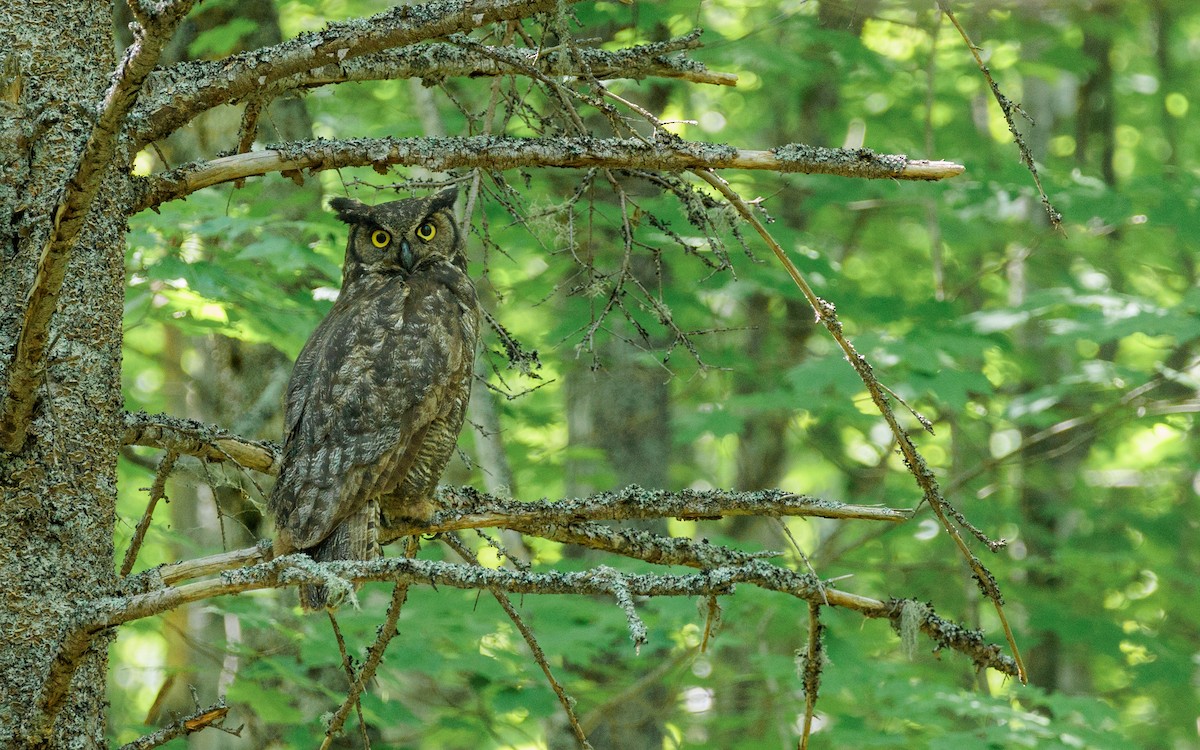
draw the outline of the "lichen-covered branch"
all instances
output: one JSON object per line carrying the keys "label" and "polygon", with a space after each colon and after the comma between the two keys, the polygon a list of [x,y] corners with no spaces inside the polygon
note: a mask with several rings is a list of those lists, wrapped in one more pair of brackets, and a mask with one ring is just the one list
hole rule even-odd
{"label": "lichen-covered branch", "polygon": [[88,649],[93,647],[96,636],[100,631],[85,620],[85,624],[68,628],[51,663],[40,693],[30,703],[34,718],[29,724],[32,735],[28,738],[30,746],[39,747],[49,738],[54,722],[65,702],[73,676]]}
{"label": "lichen-covered branch", "polygon": [[136,560],[147,531],[153,518],[154,511],[159,501],[165,497],[165,487],[166,481],[171,472],[178,457],[178,453],[168,450],[157,468],[154,482],[149,491],[149,497],[146,510],[136,527],[119,570],[119,575],[123,577],[130,573]]}
{"label": "lichen-covered branch", "polygon": [[616,491],[598,493],[584,498],[544,502],[532,502],[502,499],[467,488],[440,487],[439,498],[443,508],[430,519],[428,526],[415,525],[389,529],[383,540],[408,534],[485,527],[506,527],[537,534],[539,528],[565,525],[588,520],[638,520],[655,518],[714,519],[730,516],[810,516],[900,522],[911,518],[911,512],[880,506],[851,505],[775,490],[748,492],[729,492],[718,490],[648,490],[633,485]]}
{"label": "lichen-covered branch", "polygon": [[636,169],[676,172],[693,169],[745,169],[791,173],[828,174],[867,179],[938,180],[961,174],[965,168],[952,162],[911,160],[902,155],[877,154],[869,149],[836,149],[793,144],[770,150],[745,150],[727,146],[677,140],[657,145],[634,139],[603,139],[587,137],[556,138],[552,140],[490,136],[440,138],[424,137],[302,141],[280,145],[273,148],[193,163],[147,178],[132,210],[136,212],[181,198],[206,187],[275,172],[317,171],[355,166],[419,165],[431,171],[476,168],[495,170],[537,167]]}
{"label": "lichen-covered branch", "polygon": [[122,441],[124,445],[139,445],[158,448],[215,462],[229,461],[251,470],[273,475],[278,472],[280,457],[278,448],[270,442],[249,440],[229,433],[216,426],[163,414],[150,415],[143,412],[126,414],[125,432]]}
{"label": "lichen-covered branch", "polygon": [[3,400],[0,404],[0,449],[15,452],[23,446],[50,335],[50,322],[57,305],[68,261],[77,239],[99,191],[103,177],[111,168],[127,115],[137,99],[144,81],[156,64],[174,29],[191,8],[195,0],[161,3],[151,12],[141,13],[142,25],[135,25],[135,39],[126,51],[101,104],[97,118],[72,174],[63,186],[62,194],[51,218],[53,227],[41,249],[32,286],[22,302],[24,313],[14,352],[6,374]]}
{"label": "lichen-covered branch", "polygon": [[[744,583],[809,601],[852,609],[872,618],[885,618],[898,624],[902,608],[900,600],[885,602],[840,591],[814,577],[754,559],[739,565],[715,567],[692,575],[633,575],[608,569],[579,572],[534,572],[486,568],[435,561],[401,558],[316,564],[304,554],[292,554],[244,568],[225,571],[217,578],[94,602],[89,607],[92,617],[86,627],[91,632],[161,613],[190,602],[224,595],[324,581],[331,574],[351,582],[381,581],[471,589],[498,590],[513,594],[537,594],[619,596],[715,596],[732,594],[737,583]],[[940,618],[930,611],[918,626],[942,648],[950,648],[967,654],[977,665],[1016,675],[1016,663],[982,638],[981,634]]]}
{"label": "lichen-covered branch", "polygon": [[[702,64],[671,53],[699,47],[699,30],[684,37],[612,51],[578,46],[569,55],[562,48],[546,52],[537,49],[480,45],[478,49],[453,43],[431,42],[384,50],[305,71],[278,80],[268,86],[254,88],[246,96],[254,100],[275,98],[290,91],[315,88],[340,83],[417,78],[430,83],[456,77],[475,78],[519,74],[525,69],[533,69],[546,76],[605,79],[671,78],[702,84],[733,86],[737,84],[737,75],[709,70]],[[170,87],[159,87],[154,96],[143,99],[137,110],[138,119],[154,123],[163,116],[156,113],[172,107],[180,82],[189,72],[198,79],[209,76],[207,63],[188,63],[180,70],[173,70],[160,74],[174,84]],[[148,134],[136,134],[135,139],[142,143]]]}
{"label": "lichen-covered branch", "polygon": [[1014,102],[1003,93],[993,77],[980,52],[980,48],[975,45],[945,0],[937,0],[937,7],[951,22],[960,35],[973,56],[975,61],[999,106],[1020,153],[1021,160],[1032,176],[1048,219],[1052,226],[1061,233],[1066,234],[1062,224],[1063,215],[1051,202],[1043,186],[1032,152],[1015,122],[1015,115],[1022,115],[1032,124],[1032,120],[1019,104]]}
{"label": "lichen-covered branch", "polygon": [[163,105],[151,112],[140,113],[138,120],[130,123],[131,147],[138,149],[173,132],[199,114],[222,104],[241,100],[282,79],[351,60],[359,56],[414,44],[499,21],[515,20],[552,10],[558,5],[557,0],[442,0],[414,5],[401,5],[370,17],[329,24],[323,31],[307,33],[273,46],[233,55],[221,60],[180,63],[156,75],[150,84]]}
{"label": "lichen-covered branch", "polygon": [[[532,502],[500,498],[468,488],[439,487],[438,501],[442,508],[426,523],[386,529],[383,542],[414,533],[434,533],[471,528],[499,527],[539,534],[542,530],[590,520],[627,520],[657,518],[706,519],[748,515],[803,516],[880,521],[898,523],[910,519],[913,511],[882,506],[853,505],[776,490],[751,492],[646,490],[635,486],[578,499]],[[273,443],[248,440],[202,422],[163,414],[151,415],[139,412],[127,414],[124,444],[149,446],[211,461],[230,461],[246,468],[268,474],[278,473],[279,449]]]}
{"label": "lichen-covered branch", "polygon": [[600,523],[581,521],[564,524],[532,524],[528,527],[514,523],[508,527],[520,532],[565,544],[570,544],[661,565],[677,565],[701,569],[745,564],[756,559],[775,557],[780,553],[767,551],[751,553],[688,538],[663,536],[639,529],[627,527],[614,528]]}

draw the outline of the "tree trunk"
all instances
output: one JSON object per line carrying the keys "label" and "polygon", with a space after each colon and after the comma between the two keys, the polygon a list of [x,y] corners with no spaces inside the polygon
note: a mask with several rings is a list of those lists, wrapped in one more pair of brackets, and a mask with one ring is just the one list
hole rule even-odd
{"label": "tree trunk", "polygon": [[[0,452],[0,629],[5,641],[0,650],[0,747],[103,747],[108,633],[93,639],[74,673],[42,688],[82,600],[113,594],[115,580],[112,549],[116,492],[116,463],[123,410],[120,375],[123,270],[125,169],[110,172],[70,257],[51,330],[46,369],[40,374],[33,416],[24,444],[15,452]],[[111,6],[103,3],[72,2],[28,5],[6,2],[0,12],[0,65],[4,71],[0,107],[0,370],[4,375],[4,395],[26,299],[54,223],[57,204],[87,139],[114,66]],[[46,726],[44,707],[63,700],[54,726]]]}

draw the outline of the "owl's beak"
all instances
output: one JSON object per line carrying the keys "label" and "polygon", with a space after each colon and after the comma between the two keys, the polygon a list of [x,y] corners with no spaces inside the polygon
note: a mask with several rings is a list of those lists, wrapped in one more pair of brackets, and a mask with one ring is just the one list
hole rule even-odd
{"label": "owl's beak", "polygon": [[415,258],[414,254],[412,251],[410,244],[407,240],[402,240],[400,247],[400,262],[402,267],[407,271],[411,271],[413,267]]}

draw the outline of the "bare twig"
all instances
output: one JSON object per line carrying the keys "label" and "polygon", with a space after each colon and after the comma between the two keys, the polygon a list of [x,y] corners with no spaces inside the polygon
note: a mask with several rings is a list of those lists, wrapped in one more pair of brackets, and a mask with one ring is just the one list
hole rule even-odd
{"label": "bare twig", "polygon": [[120,569],[119,575],[123,577],[127,576],[133,567],[152,519],[156,505],[165,495],[165,482],[172,471],[179,454],[173,450],[168,450],[164,456],[157,469],[154,482],[149,491],[149,497],[146,510],[137,525],[130,541]]}
{"label": "bare twig", "polygon": [[971,52],[993,95],[999,105],[1009,130],[1019,150],[1022,162],[1031,173],[1048,219],[1053,227],[1060,232],[1065,232],[1062,223],[1062,214],[1053,206],[1042,185],[1032,153],[1015,123],[1015,115],[1020,114],[1032,123],[1032,118],[1016,103],[1003,94],[982,58],[978,48],[972,41],[945,0],[937,0],[938,7],[952,23]]}
{"label": "bare twig", "polygon": [[[490,589],[492,594],[522,635],[535,661],[540,667],[562,705],[568,721],[577,743],[582,750],[590,750],[591,746],[574,711],[575,701],[566,692],[554,675],[543,651],[534,634],[505,593],[498,589]],[[441,537],[442,541],[472,565],[479,565],[478,560],[474,553],[453,534],[448,534]]]}
{"label": "bare twig", "polygon": [[823,626],[820,619],[821,603],[809,601],[809,630],[807,647],[799,658],[802,667],[801,674],[805,698],[805,710],[801,736],[798,746],[799,750],[807,750],[812,727],[822,671],[824,667]]}
{"label": "bare twig", "polygon": [[63,184],[62,196],[49,220],[51,227],[41,247],[34,280],[23,303],[24,314],[13,354],[5,378],[4,398],[0,403],[0,449],[12,452],[19,451],[25,440],[39,376],[44,366],[45,354],[50,338],[50,322],[57,305],[67,264],[80,231],[100,189],[103,176],[111,167],[127,114],[136,101],[146,77],[155,66],[174,29],[191,8],[196,0],[178,0],[160,4],[142,17],[144,26],[134,25],[135,39],[127,49],[101,105],[98,117],[74,169]]}
{"label": "bare twig", "polygon": [[[321,745],[321,750],[326,750],[343,725],[352,706],[357,706],[361,694],[367,683],[371,680],[383,658],[388,645],[398,632],[397,627],[400,612],[406,600],[410,581],[398,580],[393,590],[391,601],[384,622],[379,628],[377,637],[368,652],[367,657],[351,683],[351,688],[342,704],[332,718]],[[410,562],[417,552],[420,540],[414,537],[409,540],[406,550],[407,557],[399,558]]]}
{"label": "bare twig", "polygon": [[950,161],[910,160],[902,155],[877,154],[868,149],[834,149],[793,144],[769,150],[744,150],[726,146],[679,140],[665,147],[634,140],[575,137],[550,140],[493,136],[444,138],[391,138],[293,142],[258,151],[194,163],[148,178],[130,211],[134,213],[186,196],[205,187],[275,172],[316,171],[354,166],[419,165],[436,172],[459,168],[513,169],[524,167],[551,167],[637,169],[671,171],[715,169],[765,170],[788,173],[829,174],[865,179],[938,180],[960,175],[965,168]]}
{"label": "bare twig", "polygon": [[[345,642],[343,635],[337,621],[335,612],[331,610],[326,610],[342,661],[343,669],[347,676],[349,689],[354,692],[356,678],[354,669]],[[354,702],[354,706],[359,723],[359,728],[363,743],[364,750],[370,750],[370,742],[365,721],[362,710],[360,697],[356,696]]]}

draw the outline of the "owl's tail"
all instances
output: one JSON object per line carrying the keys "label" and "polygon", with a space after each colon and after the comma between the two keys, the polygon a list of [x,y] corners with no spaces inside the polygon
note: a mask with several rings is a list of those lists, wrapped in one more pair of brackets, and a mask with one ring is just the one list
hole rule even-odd
{"label": "owl's tail", "polygon": [[[341,522],[330,535],[315,546],[304,551],[316,562],[325,562],[339,560],[370,560],[382,556],[378,540],[379,511],[377,502],[373,500]],[[300,604],[305,611],[316,611],[336,608],[342,604],[342,596],[332,600],[327,586],[316,584],[304,584],[299,587]]]}

